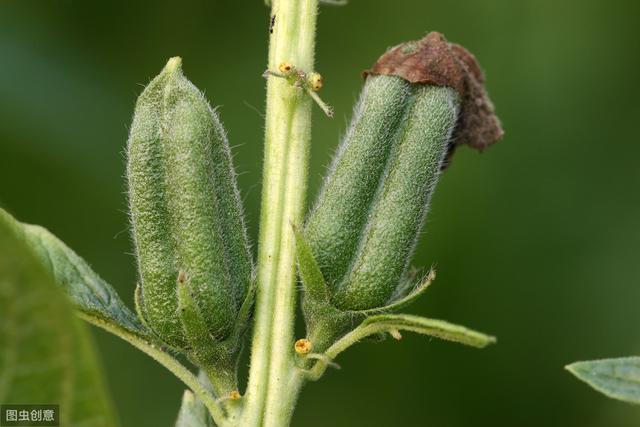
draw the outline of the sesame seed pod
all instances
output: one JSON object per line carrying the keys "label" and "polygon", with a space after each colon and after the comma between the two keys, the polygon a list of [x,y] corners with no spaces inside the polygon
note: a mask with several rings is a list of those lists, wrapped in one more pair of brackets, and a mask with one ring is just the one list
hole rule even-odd
{"label": "sesame seed pod", "polygon": [[[303,306],[308,338],[319,353],[328,348],[339,337],[364,325],[363,321],[375,313],[393,312],[405,306],[422,294],[433,278],[432,273],[412,289],[408,267],[428,209],[429,203],[440,173],[447,168],[457,147],[464,144],[481,151],[502,138],[503,131],[484,86],[484,75],[474,56],[462,46],[447,41],[441,33],[431,32],[420,40],[403,43],[387,50],[364,75],[365,84],[347,133],[336,154],[315,206],[309,214],[304,231],[296,234],[298,269],[305,288]],[[392,336],[399,338],[398,330],[391,329]]]}
{"label": "sesame seed pod", "polygon": [[180,58],[171,58],[161,73],[145,89],[138,100],[128,143],[128,173],[131,217],[142,285],[141,312],[147,324],[169,345],[183,349],[189,345],[178,311],[177,284],[179,280],[192,289],[210,335],[222,341],[230,332],[251,280],[252,266],[228,144],[222,125],[202,94],[182,73]]}
{"label": "sesame seed pod", "polygon": [[361,239],[354,259],[346,276],[333,296],[333,303],[341,309],[361,310],[383,306],[390,300],[407,267],[428,208],[429,201],[438,179],[450,138],[458,117],[458,94],[452,88],[416,85],[410,108],[394,143],[381,186],[371,209],[365,231]]}
{"label": "sesame seed pod", "polygon": [[334,159],[333,164],[314,208],[309,215],[306,227],[306,235],[312,250],[330,288],[335,288],[340,284],[355,256],[360,237],[366,225],[368,215],[391,149],[393,138],[397,131],[409,102],[411,90],[410,84],[401,78],[384,76],[374,76],[367,79],[360,97],[354,111],[350,126]]}

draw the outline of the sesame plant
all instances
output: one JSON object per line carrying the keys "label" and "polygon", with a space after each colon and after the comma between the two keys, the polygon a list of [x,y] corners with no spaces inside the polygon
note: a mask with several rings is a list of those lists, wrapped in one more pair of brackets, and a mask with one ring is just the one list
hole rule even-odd
{"label": "sesame plant", "polygon": [[[117,424],[84,325],[70,314],[72,307],[80,318],[120,337],[164,366],[187,385],[176,426],[289,426],[298,395],[306,383],[320,379],[342,351],[363,340],[398,339],[405,330],[481,348],[495,341],[493,337],[444,321],[401,312],[425,292],[436,276],[433,268],[420,275],[409,265],[439,176],[448,167],[459,144],[484,149],[503,135],[483,86],[484,77],[474,56],[434,31],[418,41],[400,44],[384,53],[364,75],[364,84],[347,130],[314,204],[307,210],[306,199],[312,108],[317,104],[330,118],[334,111],[318,96],[324,81],[313,65],[318,0],[274,0],[271,5],[270,44],[265,78],[267,86],[262,202],[256,258],[249,243],[227,135],[218,115],[198,88],[185,77],[181,58],[172,57],[138,97],[127,143],[127,178],[132,237],[139,275],[133,294],[135,314],[110,285],[98,276],[81,257],[43,227],[20,223],[5,211],[0,211],[0,297],[1,315],[0,403],[50,402],[61,404],[61,425],[112,426]],[[246,346],[251,354],[247,384],[238,383],[239,356]],[[302,315],[307,329],[304,337],[293,334],[296,316]],[[33,363],[50,363],[49,369],[31,373]]]}

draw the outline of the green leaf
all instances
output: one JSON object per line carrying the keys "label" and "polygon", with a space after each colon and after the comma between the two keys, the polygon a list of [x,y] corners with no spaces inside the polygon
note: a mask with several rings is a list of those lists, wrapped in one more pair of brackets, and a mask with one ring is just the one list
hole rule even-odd
{"label": "green leaf", "polygon": [[307,377],[312,380],[318,380],[323,374],[330,361],[334,359],[345,350],[365,338],[385,333],[389,333],[400,340],[399,330],[405,330],[431,336],[445,340],[482,348],[497,341],[494,337],[454,324],[445,321],[404,314],[383,314],[368,317],[357,327],[340,338],[330,346],[312,369],[307,372]]}
{"label": "green leaf", "polygon": [[72,308],[49,274],[34,256],[18,223],[4,213],[0,217],[0,321],[0,402],[7,404],[60,404],[60,426],[74,426],[109,427],[118,425],[113,412],[111,403],[107,395],[103,378],[90,337],[84,325],[75,316]]}
{"label": "green leaf", "polygon": [[333,358],[346,349],[361,340],[370,336],[382,333],[391,333],[395,335],[399,330],[405,330],[471,346],[482,348],[497,341],[494,337],[457,325],[441,320],[425,318],[420,316],[404,314],[385,314],[368,317],[360,325],[334,343],[326,352],[327,357]]}
{"label": "green leaf", "polygon": [[198,397],[193,394],[190,390],[185,390],[183,395],[182,402],[175,427],[211,427],[210,419],[206,407]]}
{"label": "green leaf", "polygon": [[612,398],[635,404],[640,404],[640,357],[628,357],[626,358],[617,358],[588,361],[576,362],[566,366],[566,369],[596,390]]}
{"label": "green leaf", "polygon": [[82,312],[90,322],[92,318],[94,323],[98,320],[114,324],[133,333],[143,336],[149,335],[147,328],[142,325],[133,312],[126,307],[113,287],[96,274],[83,259],[45,228],[36,225],[22,224],[5,211],[0,208],[0,221],[13,229],[17,234],[23,234],[23,238],[30,251],[51,274],[55,280],[64,290],[70,298],[75,308]]}
{"label": "green leaf", "polygon": [[467,345],[480,348],[496,342],[496,338],[470,329],[441,320],[425,318],[420,316],[401,314],[393,315],[389,314],[368,317],[359,327],[364,331],[373,331],[370,333],[386,332],[397,330],[405,330]]}

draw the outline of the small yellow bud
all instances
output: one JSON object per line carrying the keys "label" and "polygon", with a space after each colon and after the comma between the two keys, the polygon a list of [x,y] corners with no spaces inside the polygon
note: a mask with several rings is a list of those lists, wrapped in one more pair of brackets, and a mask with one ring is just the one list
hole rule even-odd
{"label": "small yellow bud", "polygon": [[229,399],[232,400],[237,400],[241,398],[241,394],[236,390],[234,390],[229,393]]}
{"label": "small yellow bud", "polygon": [[279,65],[279,71],[284,74],[288,74],[289,73],[293,70],[293,66],[289,63],[288,62],[284,62]]}
{"label": "small yellow bud", "polygon": [[313,91],[318,91],[322,88],[323,84],[323,77],[318,73],[314,72],[309,74],[308,80],[311,87]]}
{"label": "small yellow bud", "polygon": [[294,345],[295,350],[297,354],[302,355],[306,355],[311,352],[312,346],[312,342],[307,339],[303,338],[298,340],[297,340]]}

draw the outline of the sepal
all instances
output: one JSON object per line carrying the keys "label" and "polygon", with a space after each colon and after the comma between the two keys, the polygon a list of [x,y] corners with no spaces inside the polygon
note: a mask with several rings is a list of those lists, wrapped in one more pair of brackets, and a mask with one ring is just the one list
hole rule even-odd
{"label": "sepal", "polygon": [[330,361],[347,348],[364,339],[379,341],[389,334],[397,339],[401,338],[399,331],[404,330],[480,348],[484,347],[496,341],[494,337],[457,325],[441,320],[406,314],[393,314],[417,300],[427,289],[435,278],[435,270],[431,269],[427,275],[411,290],[399,293],[395,300],[384,306],[360,311],[339,309],[332,304],[328,287],[323,277],[319,266],[304,235],[294,226],[299,274],[304,287],[303,308],[307,329],[307,337],[315,353],[306,356],[306,360],[316,360],[312,368],[303,363],[303,369],[308,369],[310,379],[317,379],[323,373]]}

